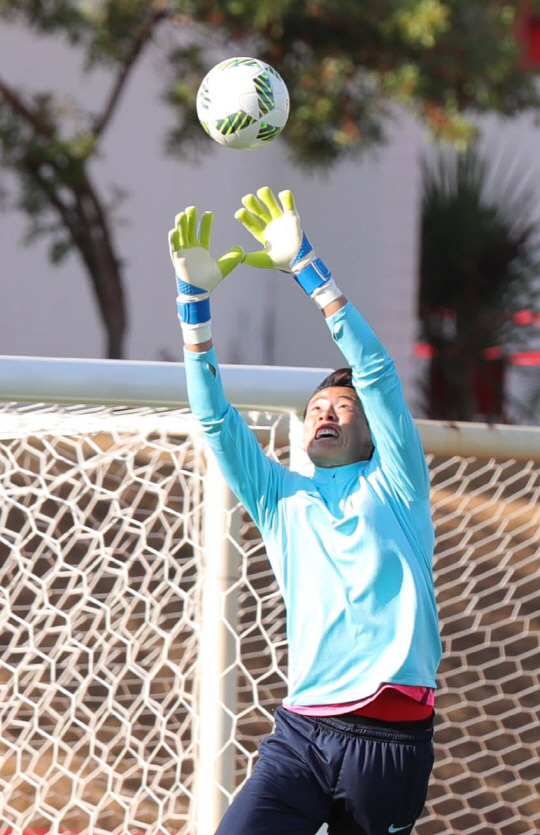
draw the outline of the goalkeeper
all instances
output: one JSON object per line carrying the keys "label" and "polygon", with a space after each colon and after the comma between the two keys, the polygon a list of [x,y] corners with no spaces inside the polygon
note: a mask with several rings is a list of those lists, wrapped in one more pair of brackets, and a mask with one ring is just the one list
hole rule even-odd
{"label": "goalkeeper", "polygon": [[[422,447],[391,359],[366,322],[340,291],[304,233],[290,191],[279,193],[281,205],[268,187],[245,197],[237,218],[262,245],[262,251],[246,254],[237,247],[215,261],[209,254],[212,213],[204,214],[199,227],[193,206],[179,215],[169,240],[177,278],[177,305],[183,333],[189,401],[227,481],[260,530],[286,606],[289,649],[289,690],[283,705],[277,708],[275,732],[262,742],[254,772],[224,816],[218,835],[313,835],[325,821],[330,835],[409,835],[424,806],[433,759],[433,698],[440,643],[432,576],[433,533],[429,503],[429,477]],[[275,281],[283,281],[287,272],[321,309],[331,334],[350,366],[328,376],[309,399],[304,416],[304,444],[315,470],[311,477],[294,473],[265,456],[252,432],[224,394],[210,332],[209,293],[241,262],[278,271]]]}

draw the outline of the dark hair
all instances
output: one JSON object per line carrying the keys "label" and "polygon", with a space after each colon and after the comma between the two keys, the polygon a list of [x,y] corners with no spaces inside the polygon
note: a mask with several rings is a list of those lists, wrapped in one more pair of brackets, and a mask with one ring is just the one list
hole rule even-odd
{"label": "dark hair", "polygon": [[332,387],[345,387],[354,388],[352,381],[352,369],[349,367],[343,367],[332,372],[318,385],[313,394],[322,389]]}
{"label": "dark hair", "polygon": [[352,382],[352,369],[349,367],[343,367],[332,372],[324,378],[320,384],[318,385],[309,398],[304,409],[303,415],[303,419],[305,419],[309,403],[316,393],[326,388],[333,387],[345,387],[350,388],[357,393]]}

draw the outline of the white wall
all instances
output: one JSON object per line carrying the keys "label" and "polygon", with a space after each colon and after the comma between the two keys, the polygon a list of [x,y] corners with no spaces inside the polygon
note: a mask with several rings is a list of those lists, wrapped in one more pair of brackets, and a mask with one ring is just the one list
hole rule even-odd
{"label": "white wall", "polygon": [[[410,391],[415,319],[418,167],[419,129],[410,119],[397,120],[392,129],[392,142],[361,162],[342,162],[327,176],[301,174],[286,158],[286,147],[278,141],[256,152],[237,152],[214,145],[198,164],[163,157],[163,137],[171,115],[159,99],[160,62],[154,55],[138,68],[117,116],[105,138],[102,158],[93,165],[94,178],[106,192],[113,183],[130,192],[119,213],[129,222],[116,230],[116,239],[125,263],[124,275],[130,323],[126,355],[132,359],[181,358],[181,343],[174,302],[174,283],[165,241],[176,212],[193,203],[216,212],[213,250],[218,254],[234,242],[257,248],[233,217],[242,195],[263,185],[294,190],[309,236],[332,270],[340,287],[359,306],[396,359],[406,386]],[[72,256],[58,269],[48,263],[46,246],[42,241],[31,247],[21,245],[24,217],[10,212],[0,217],[0,234],[2,303],[0,307],[0,353],[49,356],[103,357],[104,337],[86,275],[76,256]],[[322,318],[293,282],[282,276],[242,267],[215,291],[212,304],[215,342],[222,362],[259,363],[337,367],[343,361],[327,334]],[[30,89],[59,89],[97,108],[110,82],[102,72],[88,77],[80,75],[77,53],[53,38],[37,41],[21,29],[0,25],[0,72],[7,81]],[[201,131],[201,146],[211,142]]]}

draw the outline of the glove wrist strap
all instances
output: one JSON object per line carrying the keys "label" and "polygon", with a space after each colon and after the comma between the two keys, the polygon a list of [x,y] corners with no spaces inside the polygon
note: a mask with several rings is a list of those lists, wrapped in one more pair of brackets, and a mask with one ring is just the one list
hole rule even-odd
{"label": "glove wrist strap", "polygon": [[210,318],[210,305],[208,296],[200,301],[187,301],[185,296],[179,295],[177,298],[177,309],[179,321],[191,324],[197,324],[207,322]]}
{"label": "glove wrist strap", "polygon": [[205,321],[207,322],[194,324],[181,321],[181,326],[184,344],[188,345],[197,344],[197,345],[208,341],[212,339],[211,328],[211,320]]}
{"label": "glove wrist strap", "polygon": [[190,300],[190,295],[180,293],[177,297],[177,310],[182,330],[183,338],[185,344],[199,344],[207,341],[211,339],[211,324],[210,305],[208,293],[202,300],[195,301]]}
{"label": "glove wrist strap", "polygon": [[332,278],[331,278],[318,288],[311,294],[311,298],[315,301],[320,310],[324,310],[329,304],[342,296],[342,291],[337,286]]}
{"label": "glove wrist strap", "polygon": [[307,294],[312,298],[319,307],[322,310],[333,301],[343,295],[333,280],[332,274],[323,261],[319,257],[315,257],[298,271],[294,271],[293,276],[298,283]]}
{"label": "glove wrist strap", "polygon": [[307,294],[311,296],[314,291],[320,287],[332,277],[331,272],[320,258],[315,257],[298,271],[293,271],[293,276],[297,282]]}

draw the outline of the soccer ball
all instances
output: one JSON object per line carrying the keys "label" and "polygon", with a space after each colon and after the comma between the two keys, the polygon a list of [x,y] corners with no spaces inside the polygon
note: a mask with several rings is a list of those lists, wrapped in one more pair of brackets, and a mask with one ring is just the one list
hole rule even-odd
{"label": "soccer ball", "polygon": [[278,72],[268,64],[257,59],[246,57],[237,57],[223,61],[210,70],[201,83],[197,96],[197,114],[202,126],[213,140],[230,148],[248,150],[263,146],[280,134],[286,123],[289,111],[289,99],[287,87]]}

